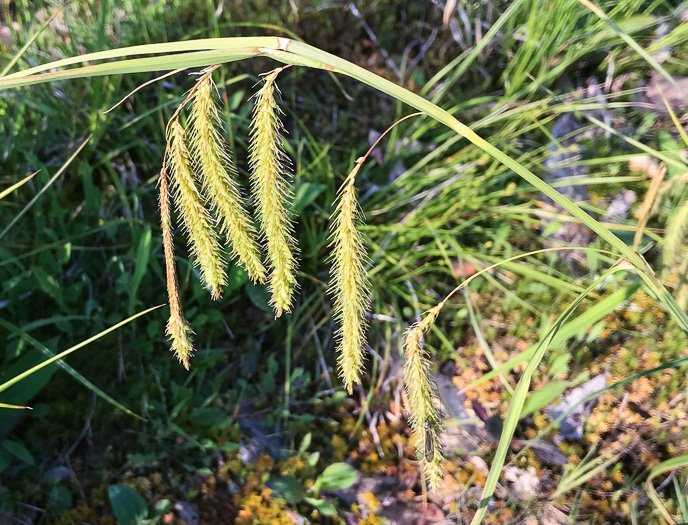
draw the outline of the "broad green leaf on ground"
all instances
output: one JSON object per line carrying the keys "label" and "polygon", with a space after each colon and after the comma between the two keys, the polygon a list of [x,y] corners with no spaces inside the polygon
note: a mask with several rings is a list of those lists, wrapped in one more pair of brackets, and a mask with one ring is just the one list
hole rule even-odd
{"label": "broad green leaf on ground", "polygon": [[346,463],[336,463],[327,467],[320,476],[316,479],[315,486],[324,490],[339,490],[348,488],[357,482],[357,471],[350,465]]}
{"label": "broad green leaf on ground", "polygon": [[266,483],[266,486],[290,504],[295,504],[302,502],[306,496],[306,492],[302,483],[292,476],[281,476],[269,479]]}
{"label": "broad green leaf on ground", "polygon": [[125,485],[117,484],[108,486],[108,495],[113,512],[120,525],[138,525],[138,521],[147,517],[148,513],[148,508],[145,501],[139,493],[132,488]]}

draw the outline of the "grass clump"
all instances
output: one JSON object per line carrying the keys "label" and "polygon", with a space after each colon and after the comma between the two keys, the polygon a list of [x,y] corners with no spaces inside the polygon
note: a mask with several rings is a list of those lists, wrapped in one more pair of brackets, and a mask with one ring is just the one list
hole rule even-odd
{"label": "grass clump", "polygon": [[[384,377],[403,328],[416,311],[436,303],[443,286],[454,286],[452,279],[452,259],[467,257],[478,268],[509,256],[514,249],[521,252],[534,243],[533,249],[541,245],[538,235],[540,213],[535,205],[538,201],[529,189],[514,183],[515,173],[523,174],[524,170],[513,169],[523,164],[539,178],[550,142],[544,127],[561,112],[575,111],[577,106],[586,111],[583,102],[561,104],[551,81],[578,61],[579,57],[568,54],[570,49],[582,54],[609,42],[608,38],[585,47],[552,45],[534,46],[533,32],[527,30],[529,41],[523,47],[519,38],[516,45],[525,49],[526,53],[519,51],[515,60],[507,53],[502,54],[512,63],[507,70],[501,58],[483,64],[486,75],[492,75],[495,69],[513,73],[514,82],[504,90],[513,99],[506,101],[497,94],[502,88],[493,83],[494,93],[480,100],[477,93],[465,93],[460,89],[450,89],[452,84],[470,86],[458,73],[440,88],[446,93],[457,93],[460,99],[452,112],[471,122],[471,131],[489,137],[489,143],[499,150],[519,159],[506,168],[497,162],[490,161],[482,146],[469,145],[460,137],[430,133],[433,125],[425,123],[408,134],[408,147],[401,146],[401,140],[393,143],[381,162],[383,166],[379,177],[361,181],[370,185],[361,190],[361,201],[377,223],[363,225],[356,213],[358,198],[352,175],[345,183],[337,203],[332,233],[335,260],[331,273],[335,299],[334,313],[340,326],[336,344],[339,354],[340,371],[346,387],[351,392],[354,384],[359,383],[363,365],[369,295],[375,296],[373,329],[386,333],[384,342],[375,334],[369,336],[377,350],[384,343],[385,356],[372,364],[372,382],[382,388],[372,389],[365,407],[366,417],[376,395],[388,385],[381,377],[378,382],[378,372]],[[160,180],[163,245],[167,268],[170,315],[167,332],[172,339],[172,347],[186,367],[192,351],[191,330],[184,317],[180,302],[180,291],[175,268],[168,192],[171,185],[179,195],[179,179],[183,179],[187,192],[195,196],[198,206],[193,208],[205,216],[207,238],[216,237],[214,244],[221,247],[222,233],[226,236],[238,264],[246,268],[250,278],[258,282],[269,281],[272,305],[278,315],[291,310],[295,314],[289,321],[290,332],[300,334],[285,347],[280,347],[276,355],[285,354],[286,367],[284,394],[285,400],[277,417],[287,419],[295,415],[294,390],[304,369],[292,370],[292,348],[301,359],[305,348],[315,347],[314,341],[326,357],[330,350],[329,327],[330,311],[326,303],[321,274],[309,268],[302,283],[306,291],[302,304],[294,298],[297,244],[289,216],[291,170],[283,150],[277,103],[275,79],[278,74],[274,72],[266,76],[255,100],[251,145],[254,176],[254,200],[259,211],[260,229],[268,253],[264,264],[261,260],[260,249],[249,216],[250,207],[244,200],[236,175],[236,168],[226,152],[235,148],[224,148],[218,112],[212,99],[214,90],[210,76],[202,76],[187,100],[192,111],[185,131],[181,126],[185,119],[174,117],[170,127],[175,133],[170,132],[170,151],[182,159],[167,158],[174,178],[168,179],[165,174]],[[441,474],[440,463],[443,453],[439,446],[440,421],[442,417],[431,373],[430,347],[424,347],[422,339],[434,322],[438,310],[432,309],[430,315],[409,330],[405,340],[407,397],[409,401],[410,419],[421,459],[432,486],[437,486]],[[533,320],[532,327],[521,324],[519,328],[534,334],[548,325],[549,317],[569,296],[582,290],[579,282],[557,264],[532,257],[483,274],[505,293],[505,302],[493,301],[504,308],[510,308],[515,304],[535,310],[539,317]],[[305,232],[310,238],[308,243],[300,244],[311,248],[313,262],[322,260],[326,238],[324,231],[334,190],[331,169],[322,169],[319,179],[316,170],[328,163],[321,137],[299,135],[309,121],[302,115],[303,120],[296,118],[293,135],[296,178],[313,177],[305,184],[316,185],[324,181],[321,197],[315,199],[307,213],[303,214],[302,225],[314,226]],[[202,346],[215,346],[200,366],[211,363],[208,367],[226,364],[224,336],[216,337],[223,329],[220,321],[226,313],[203,306],[203,313],[195,316],[194,323]],[[139,223],[131,217],[145,216],[136,210],[125,214],[134,240],[140,246],[128,260],[139,275],[148,275],[147,259],[137,254],[147,254],[146,236],[135,233]],[[465,353],[456,352],[455,334],[446,334],[444,327],[453,326],[458,332],[465,329],[460,320],[461,304],[456,304],[458,314],[441,326],[434,327],[436,334],[443,334],[442,350],[460,360],[468,358]],[[575,37],[581,41],[589,31],[585,16],[591,16],[574,2],[565,4],[566,11],[576,15],[575,23],[570,26],[581,33]],[[17,277],[18,284],[12,293],[8,312],[17,317],[21,302],[15,299],[21,296],[26,271],[12,261],[22,274]],[[536,2],[520,3],[533,9],[523,9],[520,17],[514,19],[514,27],[523,26],[523,13],[531,12],[526,21],[534,25],[540,24],[539,18],[543,13]],[[60,304],[69,304],[69,300],[58,295],[63,292],[40,272],[31,268],[31,273],[42,281]],[[263,335],[267,329],[256,322],[254,326],[239,328],[237,340],[253,341],[250,336],[257,332]],[[521,103],[524,98],[539,96],[539,87],[554,88],[554,95],[529,106]],[[216,259],[215,285],[209,285],[216,298],[223,284],[217,276],[223,271],[230,274],[220,259]],[[277,358],[269,362],[271,372],[261,378],[261,386],[276,385]],[[398,178],[389,176],[388,162],[399,162],[406,171]],[[236,293],[230,299],[242,307],[254,300],[253,295]],[[284,325],[280,323],[268,333],[267,341],[279,341]],[[125,123],[130,132],[139,126],[138,122],[155,121],[150,115]],[[175,387],[169,406],[177,406],[187,385],[180,389]],[[367,246],[371,249],[373,284],[366,274]],[[327,377],[326,359],[321,359],[315,367],[319,378]],[[514,345],[505,345],[509,353],[494,353],[497,364],[508,360]],[[329,120],[329,114],[318,107],[318,124],[309,123],[320,131],[322,120]],[[117,175],[113,174],[112,180],[126,206],[128,188],[119,189]],[[543,139],[542,149],[520,152],[521,146],[534,144]],[[596,261],[611,265],[619,254],[614,253]],[[627,246],[621,246],[608,231],[605,238],[612,241],[620,254]],[[199,257],[193,250],[202,244],[197,238],[191,240],[193,257],[199,265]],[[684,232],[676,229],[675,239],[677,247],[683,242]],[[198,306],[193,304],[185,309],[192,319],[198,311]],[[492,341],[491,326],[484,327],[484,341]],[[543,60],[531,60],[533,52],[538,53],[538,49],[548,49],[546,54],[538,54]],[[64,237],[71,240],[71,231],[59,231],[53,239]],[[425,105],[423,109],[431,111],[434,116],[443,116],[439,109]],[[362,129],[370,129],[369,122],[356,119],[356,125]],[[155,285],[149,296],[138,295],[140,302],[155,297]],[[560,6],[551,10],[561,20],[565,19]],[[233,404],[226,403],[220,411],[225,414],[233,410]],[[279,48],[282,57],[294,58],[285,47]],[[406,101],[414,99],[400,88],[393,92],[407,97]],[[422,76],[413,71],[412,81],[424,82]],[[329,68],[348,67],[342,62],[332,62]],[[59,272],[56,276],[61,285],[69,280]],[[138,283],[133,283],[131,297],[137,297]],[[27,248],[32,268],[36,265],[36,259]],[[216,409],[211,398],[202,408]],[[30,127],[21,121],[20,112],[16,128]],[[184,287],[189,281],[190,271],[180,281]],[[441,258],[448,261],[446,272],[440,267]],[[351,67],[345,72],[354,76],[361,73]],[[429,81],[423,88],[425,93],[433,93]],[[379,110],[384,102],[375,99],[373,106]],[[332,148],[332,154],[343,153],[339,142],[337,148]],[[133,160],[144,171],[148,167],[144,162]],[[476,138],[463,129],[470,141],[476,144]],[[251,369],[251,364],[243,362],[242,372]],[[85,186],[89,183],[90,171],[84,174]],[[571,42],[569,31],[560,40]],[[316,64],[317,55],[311,55],[309,64]],[[238,111],[240,124],[247,112]],[[231,96],[227,112],[234,112],[237,106],[231,107]],[[586,216],[577,215],[579,221],[591,221]],[[279,386],[269,391],[271,401]],[[209,413],[192,414],[200,420]],[[482,329],[479,320],[474,322],[475,330]],[[210,335],[202,330],[205,325],[213,331]],[[93,92],[104,93],[115,90],[100,89]],[[185,225],[188,231],[183,209],[179,207]],[[610,12],[610,3],[603,2],[605,9]],[[502,395],[498,385],[492,393]],[[123,266],[122,275],[126,276],[129,268]],[[3,245],[9,251],[15,250],[15,246]],[[541,300],[533,302],[537,290]],[[514,201],[524,204],[512,209]],[[621,226],[632,228],[631,220]],[[161,393],[153,393],[164,398],[165,393],[161,387]],[[36,214],[38,222],[46,214]],[[263,349],[261,338],[255,345]],[[462,68],[449,68],[445,71],[458,71]],[[122,367],[131,366],[125,358]],[[446,446],[445,454],[451,454],[451,448]],[[501,464],[497,461],[495,470],[499,472]],[[505,33],[520,36],[518,32],[508,31]],[[101,309],[106,310],[112,305],[104,304]],[[156,333],[152,324],[148,333]],[[538,81],[533,83],[528,80],[534,76]],[[591,275],[598,271],[591,265]],[[7,353],[13,357],[14,346]],[[636,365],[630,364],[628,372],[632,371]],[[374,83],[378,87],[385,87],[384,83]],[[388,448],[380,447],[389,456]],[[651,251],[647,258],[653,263]],[[401,411],[392,412],[399,418]],[[221,86],[226,86],[227,82],[217,82]],[[563,33],[549,31],[555,36]],[[179,153],[185,145],[187,152]],[[358,114],[365,113],[357,106]],[[247,393],[254,385],[247,385]],[[600,23],[590,28],[599,29]],[[298,51],[298,42],[292,46]],[[156,129],[155,122],[148,127]],[[84,247],[78,247],[81,256]],[[85,294],[73,293],[80,298]],[[676,264],[675,255],[670,262]],[[153,256],[150,260],[159,265]],[[183,167],[175,170],[175,164]],[[16,355],[22,354],[17,347]],[[471,89],[481,84],[476,82]],[[599,102],[591,99],[588,103]],[[329,58],[323,53],[320,57]]]}

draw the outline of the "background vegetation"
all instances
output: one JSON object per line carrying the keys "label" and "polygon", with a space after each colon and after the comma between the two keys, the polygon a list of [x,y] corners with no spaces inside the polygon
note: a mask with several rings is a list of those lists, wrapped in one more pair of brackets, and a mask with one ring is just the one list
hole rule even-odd
{"label": "background vegetation", "polygon": [[[360,84],[319,71],[291,68],[280,75],[288,153],[294,164],[296,233],[300,242],[299,293],[293,313],[274,321],[265,287],[251,285],[242,269],[232,267],[222,301],[211,302],[179,239],[176,245],[184,310],[196,333],[197,354],[188,373],[174,360],[164,336],[167,308],[154,311],[1,393],[0,402],[32,406],[32,411],[0,409],[0,523],[300,523],[469,522],[475,512],[503,419],[527,354],[576,296],[618,258],[588,231],[482,151],[422,116],[401,123],[381,144],[358,176],[373,287],[368,372],[363,387],[347,397],[335,372],[332,307],[327,291],[331,203],[346,174],[379,133],[410,110]],[[639,247],[685,309],[688,297],[683,241],[686,220],[685,101],[680,90],[660,74],[665,69],[685,91],[687,11],[679,2],[599,2],[601,9],[650,54],[649,63],[583,2],[570,0],[498,2],[322,2],[317,0],[231,2],[126,0],[122,2],[71,3],[41,32],[19,61],[21,69],[67,56],[137,44],[217,36],[282,35],[297,38],[365,67],[440,104],[490,142],[573,199],[632,245],[639,220],[648,219]],[[30,182],[0,202],[1,364],[0,382],[166,298],[156,185],[165,143],[165,124],[195,80],[184,72],[147,86],[111,113],[104,112],[153,75],[116,76],[67,81],[0,92],[1,189],[40,169]],[[659,523],[688,520],[684,473],[672,468],[655,479],[662,505],[653,504],[643,483],[659,463],[686,454],[686,339],[630,272],[620,272],[595,289],[556,338],[538,370],[486,523]],[[510,261],[478,278],[452,300],[427,336],[448,421],[444,440],[446,477],[440,492],[425,495],[403,407],[401,335],[421,314],[477,270],[516,255],[555,246],[577,247],[558,255],[548,251]],[[261,58],[221,67],[215,76],[223,101],[226,136],[247,187],[247,147],[252,95],[259,77],[275,63]],[[5,65],[59,7],[50,3],[3,3],[2,55]],[[561,398],[570,404],[602,389],[571,418],[559,420],[551,405]],[[654,180],[659,192],[648,214],[642,208]]]}

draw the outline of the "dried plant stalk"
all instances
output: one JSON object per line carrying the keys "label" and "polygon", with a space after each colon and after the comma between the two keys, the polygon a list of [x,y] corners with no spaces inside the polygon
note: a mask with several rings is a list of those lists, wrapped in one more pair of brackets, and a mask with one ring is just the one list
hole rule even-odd
{"label": "dried plant stalk", "polygon": [[246,269],[249,276],[253,281],[264,283],[266,279],[266,272],[260,259],[258,246],[255,240],[256,233],[249,217],[243,206],[240,191],[235,181],[237,177],[237,170],[222,142],[220,134],[221,124],[217,108],[213,100],[213,84],[211,76],[212,69],[199,79],[194,93],[191,112],[192,130],[189,141],[195,164],[202,179],[204,196],[212,205],[221,223],[221,232],[225,233],[232,247],[233,254]]}
{"label": "dried plant stalk", "polygon": [[676,213],[669,219],[664,238],[664,245],[663,262],[666,267],[670,268],[674,262],[675,257],[679,254],[683,245],[683,241],[686,231],[688,231],[688,199],[680,207]]}
{"label": "dried plant stalk", "polygon": [[160,206],[162,235],[166,268],[166,276],[170,316],[166,328],[166,333],[171,341],[171,349],[179,360],[188,371],[189,368],[189,359],[193,353],[193,348],[191,334],[193,333],[183,314],[179,293],[174,254],[171,217],[169,201],[169,192],[166,168],[163,164],[159,180],[160,192],[159,202]]}
{"label": "dried plant stalk", "polygon": [[431,365],[423,346],[423,335],[434,323],[437,316],[444,305],[443,301],[430,310],[422,321],[413,325],[406,333],[404,344],[405,356],[404,377],[409,406],[409,411],[412,430],[417,439],[417,451],[423,458],[424,470],[432,490],[438,489],[442,478],[442,470],[441,466],[442,454],[439,438],[442,428],[441,416],[436,388],[431,372]]}
{"label": "dried plant stalk", "polygon": [[333,250],[331,274],[331,291],[335,297],[334,316],[341,323],[336,335],[338,339],[338,357],[339,373],[350,395],[353,391],[353,385],[360,382],[360,375],[363,367],[365,334],[367,328],[366,313],[370,304],[369,291],[369,281],[365,267],[367,256],[364,240],[356,227],[359,210],[356,196],[355,179],[361,165],[357,163],[350,174],[342,189],[332,225]]}
{"label": "dried plant stalk", "polygon": [[292,234],[293,227],[289,218],[288,202],[291,198],[291,191],[288,180],[290,176],[289,161],[283,149],[283,139],[280,134],[283,129],[279,116],[279,108],[275,99],[275,80],[282,67],[265,76],[263,86],[256,94],[251,127],[250,154],[253,191],[257,198],[257,210],[260,222],[261,232],[265,239],[269,264],[271,269],[269,288],[272,296],[270,303],[278,317],[284,312],[290,312],[296,279],[295,241]]}
{"label": "dried plant stalk", "polygon": [[185,131],[177,119],[170,123],[169,134],[169,163],[173,176],[172,181],[175,189],[174,198],[189,237],[189,245],[195,264],[200,267],[202,279],[211,290],[211,297],[216,300],[220,297],[222,287],[226,284],[225,265],[222,255],[217,233],[213,227],[213,220],[204,206],[203,199],[194,182],[194,177],[189,158],[189,153],[185,140]]}

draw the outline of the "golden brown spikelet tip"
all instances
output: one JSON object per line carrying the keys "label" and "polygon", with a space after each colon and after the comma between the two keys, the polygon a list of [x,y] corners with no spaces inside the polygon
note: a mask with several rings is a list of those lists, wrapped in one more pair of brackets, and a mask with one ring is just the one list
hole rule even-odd
{"label": "golden brown spikelet tip", "polygon": [[355,178],[361,164],[356,164],[346,181],[341,192],[331,230],[333,252],[331,274],[331,292],[335,296],[334,315],[340,325],[337,334],[338,367],[340,375],[349,394],[353,394],[353,385],[359,383],[364,357],[365,333],[367,328],[366,315],[370,302],[368,293],[369,281],[365,266],[367,255],[363,238],[356,227],[357,217],[359,212],[356,197]]}
{"label": "golden brown spikelet tip", "polygon": [[177,281],[172,232],[171,216],[169,202],[169,190],[166,169],[164,165],[160,175],[159,185],[160,189],[160,196],[159,200],[161,217],[161,223],[166,269],[167,288],[170,314],[166,329],[166,333],[171,341],[171,349],[179,360],[188,371],[189,367],[189,359],[193,353],[193,348],[191,336],[192,331],[183,315]]}
{"label": "golden brown spikelet tip", "polygon": [[282,125],[279,118],[279,108],[275,99],[275,79],[281,68],[266,75],[263,80],[263,85],[256,95],[251,126],[250,149],[250,163],[252,170],[252,188],[257,201],[257,208],[261,232],[265,240],[270,269],[269,288],[271,295],[270,305],[275,309],[276,317],[291,310],[294,289],[296,285],[295,273],[297,264],[295,258],[296,244],[292,234],[293,227],[289,217],[288,204],[291,198],[289,160],[283,150]]}
{"label": "golden brown spikelet tip", "polygon": [[213,220],[204,206],[203,199],[196,186],[185,137],[185,131],[177,119],[170,123],[169,134],[169,155],[168,162],[173,175],[172,182],[175,189],[174,197],[176,206],[179,211],[189,238],[190,251],[194,259],[194,263],[200,268],[202,278],[206,285],[211,288],[211,297],[216,300],[220,297],[222,287],[226,284],[225,265],[222,255],[217,233],[213,227]]}
{"label": "golden brown spikelet tip", "polygon": [[405,357],[404,376],[412,431],[417,438],[417,450],[423,458],[424,470],[432,490],[438,488],[442,478],[442,452],[439,438],[442,428],[441,416],[439,408],[439,400],[436,393],[436,388],[431,371],[431,365],[423,346],[423,335],[433,324],[444,303],[440,303],[429,311],[421,322],[415,324],[406,332],[404,344]]}
{"label": "golden brown spikelet tip", "polygon": [[231,244],[233,256],[245,267],[250,278],[261,283],[266,282],[266,272],[261,261],[256,239],[256,232],[242,201],[240,190],[236,182],[237,170],[223,143],[220,132],[221,122],[218,111],[213,99],[214,87],[211,76],[212,69],[202,76],[197,83],[192,103],[191,118],[192,125],[189,142],[197,170],[201,176],[204,196],[211,204],[221,223],[221,231],[226,234],[228,240]]}

